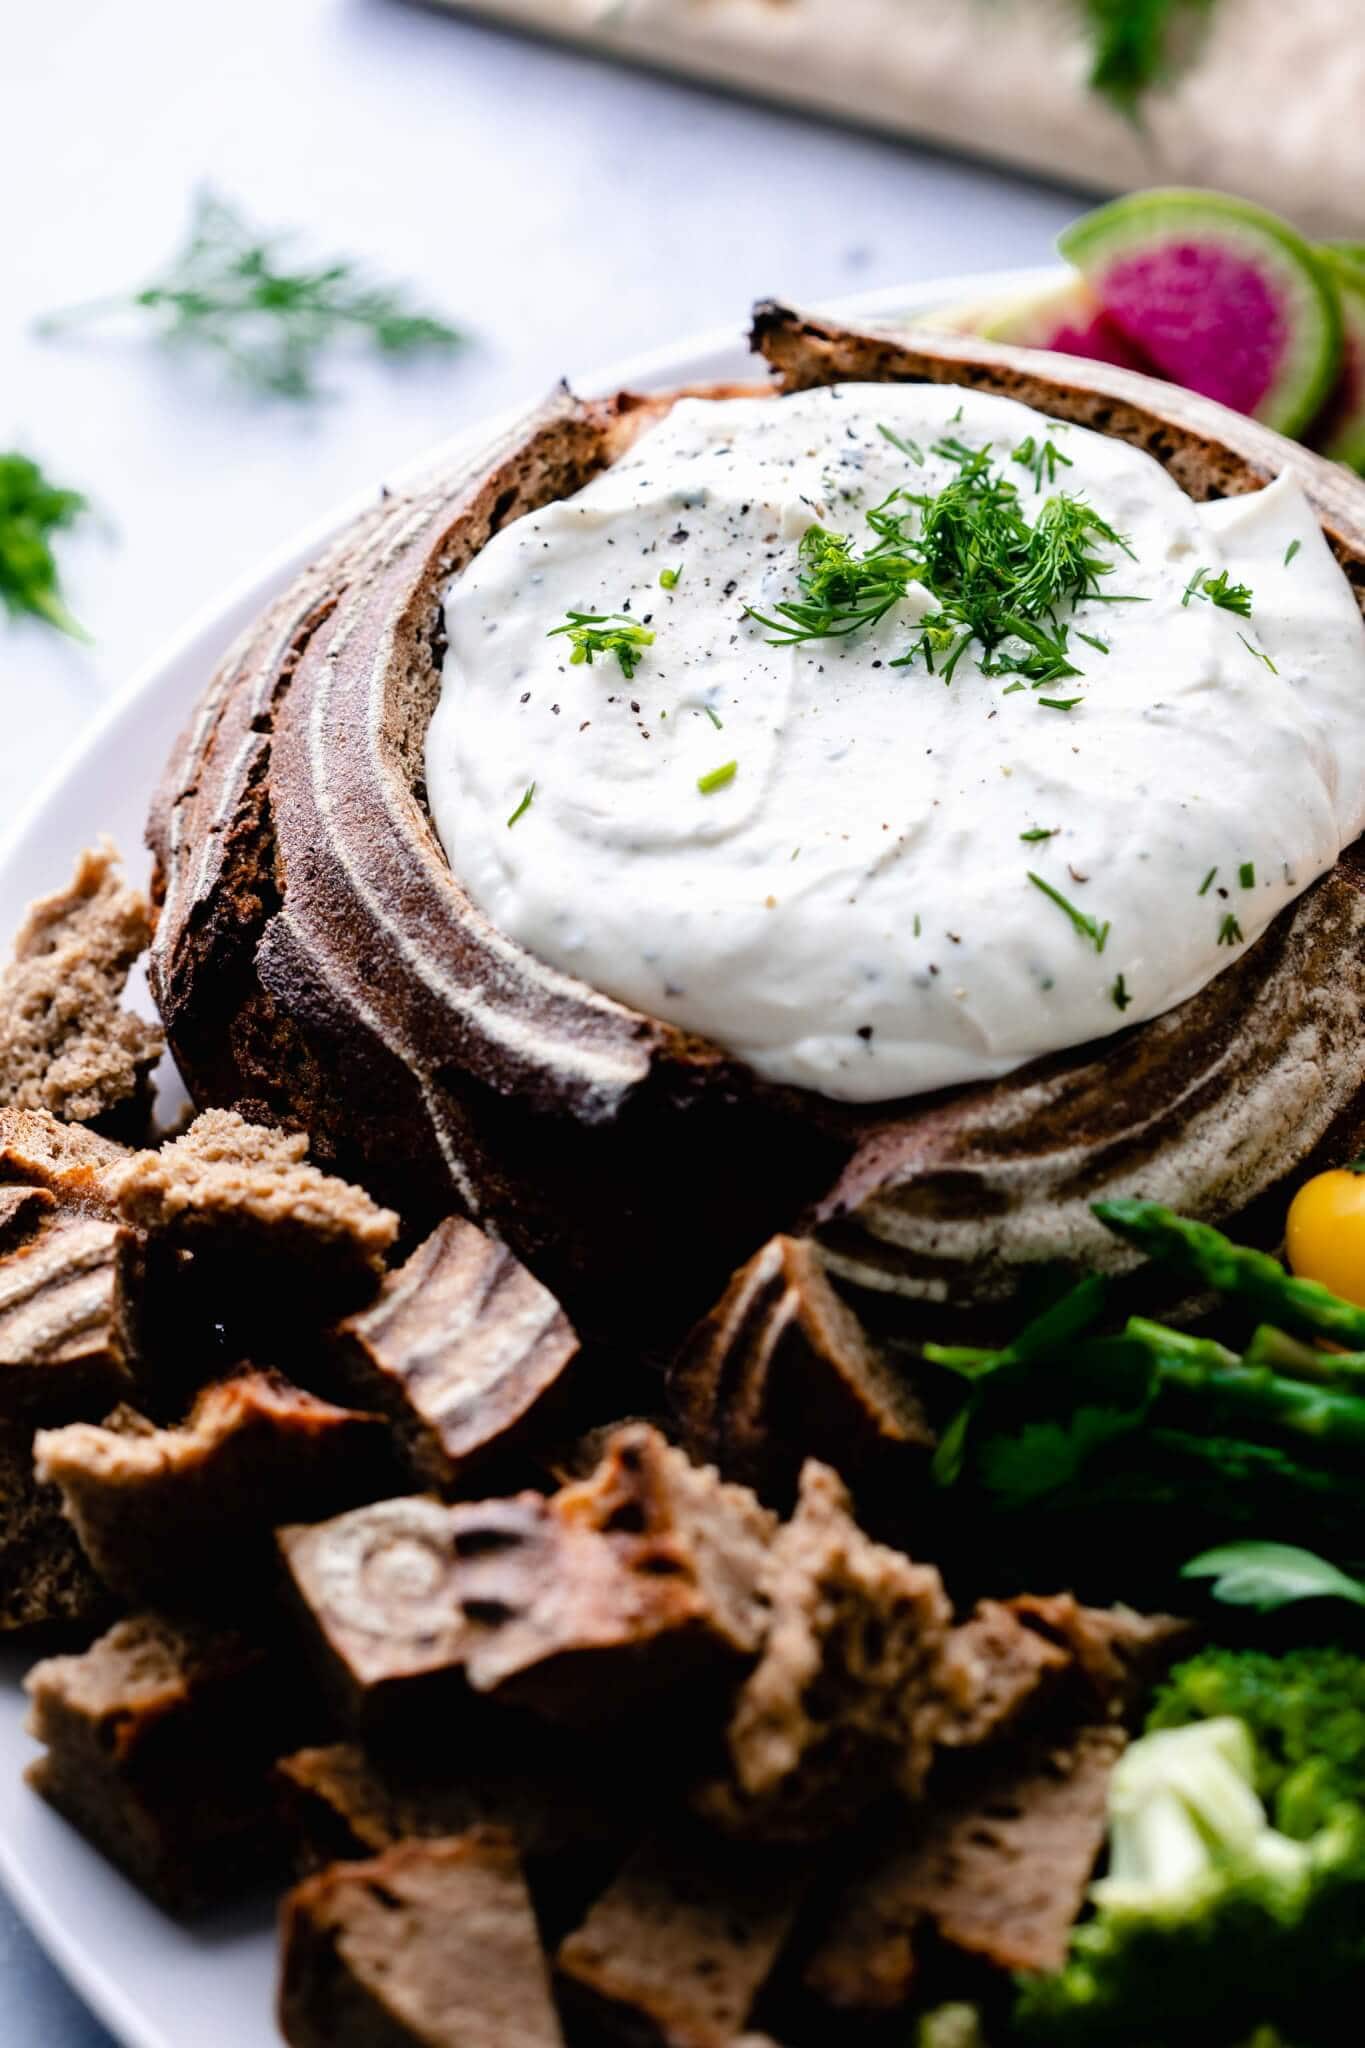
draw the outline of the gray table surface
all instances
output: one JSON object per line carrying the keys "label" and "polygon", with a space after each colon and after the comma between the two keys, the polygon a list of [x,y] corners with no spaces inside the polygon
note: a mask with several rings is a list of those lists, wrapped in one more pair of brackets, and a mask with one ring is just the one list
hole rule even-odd
{"label": "gray table surface", "polygon": [[[74,734],[199,606],[309,520],[466,421],[544,391],[553,380],[742,316],[753,297],[776,292],[800,301],[962,272],[1043,262],[1078,197],[880,139],[636,73],[392,0],[251,0],[201,11],[174,0],[59,0],[14,12],[1,61],[0,189],[25,195],[0,291],[0,446],[23,445],[93,495],[106,517],[70,554],[70,596],[98,639],[85,653],[36,628],[0,629],[0,698],[24,703],[0,761],[0,822],[55,762]],[[361,252],[467,324],[476,341],[458,365],[394,376],[359,365],[339,371],[334,399],[307,419],[215,393],[195,372],[131,341],[53,348],[32,337],[31,320],[52,306],[141,280],[175,242],[194,185],[212,182],[268,223],[298,223],[316,247]],[[109,2048],[109,2038],[59,1980],[0,1897],[1,2048]]]}

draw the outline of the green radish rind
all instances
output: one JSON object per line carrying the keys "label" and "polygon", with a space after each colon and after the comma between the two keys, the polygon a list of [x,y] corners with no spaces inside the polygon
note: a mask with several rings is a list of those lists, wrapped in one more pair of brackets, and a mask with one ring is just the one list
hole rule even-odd
{"label": "green radish rind", "polygon": [[[1321,244],[1318,253],[1340,297],[1346,334],[1357,360],[1359,374],[1365,371],[1365,245],[1354,243]],[[1332,420],[1330,431],[1312,439],[1319,452],[1365,474],[1365,387],[1356,394],[1356,409]]]}
{"label": "green radish rind", "polygon": [[1341,366],[1343,331],[1340,306],[1328,267],[1311,245],[1276,215],[1231,195],[1195,189],[1159,188],[1115,201],[1083,217],[1059,236],[1058,251],[1089,279],[1103,301],[1102,272],[1111,263],[1168,241],[1199,239],[1231,243],[1267,270],[1290,308],[1290,346],[1273,385],[1256,412],[1262,422],[1291,437],[1304,430],[1329,396]]}

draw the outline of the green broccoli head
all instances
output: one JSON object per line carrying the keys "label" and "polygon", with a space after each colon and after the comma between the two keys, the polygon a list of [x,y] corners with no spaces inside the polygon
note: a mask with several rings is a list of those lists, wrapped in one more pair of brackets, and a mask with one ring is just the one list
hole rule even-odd
{"label": "green broccoli head", "polygon": [[1151,1730],[1175,1728],[1206,1719],[1234,1716],[1249,1728],[1256,1750],[1256,1787],[1282,1833],[1306,1840],[1343,1804],[1365,1808],[1365,1659],[1337,1647],[1308,1647],[1277,1656],[1260,1651],[1210,1648],[1177,1667],[1159,1692],[1146,1726]]}
{"label": "green broccoli head", "polygon": [[1241,2039],[1260,2027],[1291,2027],[1303,2043],[1338,2039],[1341,1992],[1365,1970],[1365,1811],[1343,1806],[1310,1841],[1294,1840],[1274,1828],[1255,1789],[1256,1753],[1247,1725],[1229,1716],[1148,1733],[1128,1750],[1111,1783],[1110,1870],[1092,1889],[1096,1913],[1075,1930],[1067,1963],[1056,1974],[1019,1980],[1014,2023],[1025,2040],[1148,2048],[1151,2042],[1203,2048]]}

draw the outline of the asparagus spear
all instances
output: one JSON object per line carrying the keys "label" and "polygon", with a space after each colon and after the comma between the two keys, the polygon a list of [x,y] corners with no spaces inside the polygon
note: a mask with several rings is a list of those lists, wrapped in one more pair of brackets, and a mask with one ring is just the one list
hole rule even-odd
{"label": "asparagus spear", "polygon": [[1158,1204],[1129,1197],[1093,1204],[1093,1213],[1110,1229],[1153,1258],[1169,1263],[1225,1296],[1245,1302],[1264,1321],[1306,1336],[1326,1338],[1351,1349],[1365,1349],[1365,1310],[1342,1300],[1317,1282],[1292,1277],[1268,1254],[1236,1245],[1211,1227],[1179,1216]]}
{"label": "asparagus spear", "polygon": [[1270,1325],[1262,1324],[1256,1328],[1244,1354],[1243,1362],[1248,1365],[1265,1366],[1293,1377],[1365,1392],[1365,1352],[1347,1353],[1321,1350]]}
{"label": "asparagus spear", "polygon": [[1126,1335],[1149,1349],[1161,1384],[1217,1400],[1225,1414],[1274,1433],[1286,1433],[1351,1453],[1365,1452],[1365,1398],[1280,1375],[1264,1366],[1247,1366],[1223,1345],[1135,1317],[1127,1324]]}

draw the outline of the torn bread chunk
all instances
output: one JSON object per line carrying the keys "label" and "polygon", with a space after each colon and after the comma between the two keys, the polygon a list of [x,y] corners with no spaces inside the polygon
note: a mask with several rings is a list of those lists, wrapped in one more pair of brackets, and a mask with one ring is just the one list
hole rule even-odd
{"label": "torn bread chunk", "polygon": [[640,1696],[758,1651],[767,1611],[757,1582],[776,1521],[747,1490],[721,1483],[712,1470],[695,1467],[646,1425],[618,1431],[594,1476],[547,1498],[535,1493],[447,1506],[428,1496],[381,1502],[315,1526],[286,1528],[278,1534],[284,1561],[350,1712],[360,1719],[434,1707],[462,1685],[557,1718],[590,1721],[621,1712]]}
{"label": "torn bread chunk", "polygon": [[597,1749],[558,1740],[548,1731],[511,1720],[499,1744],[477,1742],[441,1758],[438,1772],[431,1757],[375,1754],[352,1742],[305,1749],[283,1759],[278,1768],[296,1856],[305,1868],[377,1853],[407,1838],[461,1833],[473,1825],[496,1825],[511,1831],[529,1863],[622,1841],[630,1824],[629,1799],[609,1778],[611,1757]]}
{"label": "torn bread chunk", "polygon": [[132,1391],[126,1290],[129,1237],[119,1225],[82,1212],[67,1214],[60,1205],[43,1213],[36,1229],[0,1258],[0,1418],[55,1420],[103,1412]]}
{"label": "torn bread chunk", "polygon": [[30,1784],[143,1888],[174,1913],[189,1912],[253,1879],[276,1862],[280,1847],[272,1780],[273,1762],[304,1733],[308,1701],[292,1673],[282,1673],[262,1649],[237,1635],[145,1613],[119,1622],[82,1654],[52,1658],[36,1666],[25,1682],[32,1701],[28,1730],[46,1749],[27,1771]]}
{"label": "torn bread chunk", "polygon": [[555,1962],[569,2003],[599,2030],[590,2038],[667,2044],[667,2048],[733,2048],[776,1966],[816,1872],[808,1857],[724,1840],[686,1821],[649,1840],[629,1860],[577,1930],[560,1945]]}
{"label": "torn bread chunk", "polygon": [[88,1214],[106,1220],[118,1220],[108,1181],[109,1174],[134,1156],[127,1147],[83,1126],[66,1124],[48,1112],[0,1106],[0,1182],[8,1189],[15,1186],[44,1190],[63,1212]]}
{"label": "torn bread chunk", "polygon": [[740,1689],[726,1734],[730,1774],[698,1793],[698,1808],[723,1827],[771,1839],[807,1840],[828,1834],[893,1785],[914,1798],[927,1776],[942,1710],[940,1669],[952,1614],[939,1572],[870,1540],[852,1519],[850,1496],[836,1473],[813,1460],[803,1467],[797,1511],[772,1541],[760,1583],[772,1613],[760,1659]]}
{"label": "torn bread chunk", "polygon": [[383,1275],[385,1257],[397,1235],[398,1219],[361,1190],[306,1163],[307,1137],[249,1123],[233,1111],[209,1110],[199,1116],[183,1136],[156,1151],[137,1154],[112,1176],[111,1186],[122,1217],[161,1247],[192,1254],[207,1284],[218,1282],[222,1314],[247,1290],[262,1298],[260,1311],[277,1317],[293,1312],[321,1317],[344,1313],[370,1297]]}
{"label": "torn bread chunk", "polygon": [[944,1749],[971,1749],[1014,1729],[1022,1720],[1053,1698],[1063,1677],[1076,1669],[1070,1651],[1024,1623],[1004,1601],[980,1600],[966,1621],[949,1632],[940,1673],[943,1709],[935,1740]]}
{"label": "torn bread chunk", "polygon": [[496,1829],[476,1829],[455,1837],[402,1843],[369,1862],[334,1865],[296,1886],[283,1903],[279,2025],[291,2048],[526,2048],[563,2048],[532,1908],[512,1837]]}
{"label": "torn bread chunk", "polygon": [[813,1444],[859,1493],[893,1484],[921,1463],[934,1438],[915,1395],[873,1347],[857,1317],[834,1292],[814,1242],[777,1235],[737,1273],[717,1305],[693,1330],[669,1376],[670,1394],[689,1450],[774,1496],[789,1496],[806,1450]]}
{"label": "torn bread chunk", "polygon": [[123,880],[117,854],[108,840],[80,855],[70,888],[33,903],[16,937],[12,961],[0,976],[0,1100],[17,1108],[46,1111],[68,1122],[87,1123],[146,1099],[149,1076],[164,1047],[161,1029],[119,1006],[131,966],[150,943],[151,925],[146,899]]}
{"label": "torn bread chunk", "polygon": [[39,1483],[34,1472],[31,1429],[0,1424],[0,1632],[91,1629],[109,1618],[113,1603],[63,1515],[58,1489]]}
{"label": "torn bread chunk", "polygon": [[1164,1614],[1148,1615],[1122,1605],[1106,1609],[1084,1606],[1069,1592],[1048,1595],[1019,1594],[1005,1603],[1012,1614],[1039,1635],[1069,1652],[1095,1703],[1111,1718],[1121,1719],[1128,1715],[1177,1656],[1192,1643],[1195,1631],[1190,1620]]}
{"label": "torn bread chunk", "polygon": [[872,2012],[899,2010],[916,1992],[917,1945],[927,1931],[941,1944],[1006,1971],[1059,1969],[1106,1833],[1109,1779],[1127,1740],[1120,1729],[1107,1725],[1083,1727],[1053,1741],[1005,1749],[952,1795],[904,1818],[888,1842],[847,1888],[805,1972],[808,1987],[835,2009]]}
{"label": "torn bread chunk", "polygon": [[551,1397],[561,1392],[579,1349],[577,1337],[556,1300],[505,1248],[464,1220],[452,1217],[441,1224],[397,1271],[388,1276],[373,1304],[341,1324],[338,1334],[346,1382],[364,1404],[380,1408],[393,1421],[417,1484],[448,1490],[488,1451],[508,1448],[537,1409],[543,1415]]}
{"label": "torn bread chunk", "polygon": [[16,1186],[0,1186],[0,1257],[13,1249],[36,1229],[38,1224],[55,1206],[54,1197],[44,1188]]}
{"label": "torn bread chunk", "polygon": [[121,1408],[102,1425],[78,1422],[37,1434],[34,1457],[39,1478],[56,1486],[86,1554],[106,1583],[134,1603],[206,1606],[251,1595],[274,1566],[273,1529],[284,1520],[329,1512],[385,1489],[387,1433],[380,1419],[333,1406],[297,1389],[275,1373],[249,1372],[203,1390],[184,1425],[160,1429],[129,1408]]}

